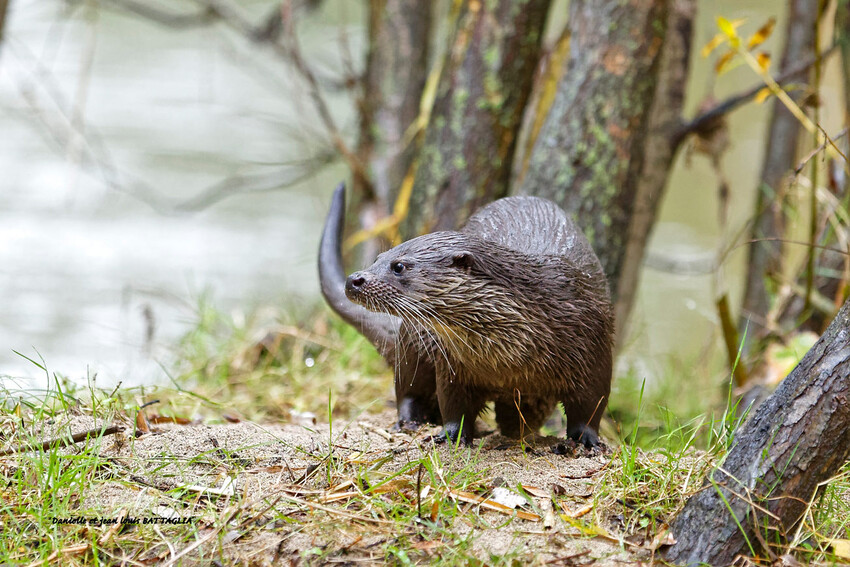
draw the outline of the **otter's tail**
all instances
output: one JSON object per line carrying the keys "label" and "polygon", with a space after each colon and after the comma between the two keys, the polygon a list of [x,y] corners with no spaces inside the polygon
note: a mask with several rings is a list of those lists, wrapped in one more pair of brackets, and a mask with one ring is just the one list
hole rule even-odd
{"label": "otter's tail", "polygon": [[322,294],[332,309],[348,323],[352,325],[362,334],[386,357],[394,346],[401,321],[393,316],[376,313],[352,302],[345,296],[345,274],[342,262],[341,249],[344,222],[345,204],[345,185],[342,181],[337,187],[333,195],[330,209],[325,222],[319,251],[318,268]]}

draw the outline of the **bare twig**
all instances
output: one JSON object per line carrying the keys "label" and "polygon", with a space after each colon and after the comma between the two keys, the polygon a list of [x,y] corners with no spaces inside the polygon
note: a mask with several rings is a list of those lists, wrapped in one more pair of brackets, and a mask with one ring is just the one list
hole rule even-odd
{"label": "bare twig", "polygon": [[[810,174],[811,186],[809,193],[810,207],[809,240],[811,244],[807,253],[806,286],[804,302],[804,311],[808,310],[811,304],[815,277],[815,251],[814,246],[817,236],[818,216],[817,197],[818,175],[818,163],[813,161]],[[814,94],[819,100],[821,83],[822,67],[819,55],[820,45],[821,22],[826,3],[821,1],[818,5],[818,15],[815,19],[813,49],[818,60],[814,66],[814,74],[813,78]],[[820,123],[820,105],[816,104],[813,109],[813,121],[817,128],[813,134],[814,146],[822,146],[826,149],[826,144],[830,143],[834,150],[838,149],[834,141],[829,138]],[[821,145],[821,133],[824,137]],[[846,156],[841,155],[844,157],[846,167]]]}
{"label": "bare twig", "polygon": [[132,13],[136,14],[163,26],[175,29],[187,29],[207,26],[218,18],[218,14],[208,5],[195,12],[180,12],[155,6],[148,2],[133,0],[110,0],[110,3]]}
{"label": "bare twig", "polygon": [[[767,242],[776,241],[788,244],[792,244],[810,247],[810,242],[789,239],[778,237],[766,237],[764,238],[752,238],[733,246],[732,249],[758,242]],[[815,248],[844,255],[850,255],[850,251],[824,245],[814,245]]]}
{"label": "bare twig", "polygon": [[[199,192],[196,196],[175,205],[168,203],[154,187],[122,170],[115,164],[102,137],[96,128],[84,122],[78,104],[72,104],[62,91],[54,75],[32,54],[16,44],[12,53],[31,62],[28,70],[33,79],[18,83],[20,95],[30,108],[31,115],[40,122],[58,151],[65,155],[72,155],[77,164],[92,171],[109,188],[128,195],[144,203],[161,214],[171,214],[197,211],[233,195],[247,193],[264,193],[286,188],[301,182],[315,174],[321,167],[332,162],[337,154],[328,148],[311,157],[286,164],[269,173],[242,174],[229,177]],[[74,115],[66,114],[65,108],[74,108]]]}
{"label": "bare twig", "polygon": [[[89,168],[107,187],[124,193],[143,202],[158,212],[164,212],[162,203],[154,189],[139,181],[124,181],[131,176],[124,173],[115,165],[103,139],[95,128],[88,126],[85,133],[78,130],[72,117],[67,114],[66,109],[72,106],[60,87],[59,83],[51,71],[45,67],[39,59],[21,44],[9,45],[10,52],[18,58],[26,59],[31,63],[27,70],[32,79],[18,82],[17,87],[22,98],[30,107],[31,116],[35,118],[42,124],[45,132],[64,156],[73,143],[79,144],[79,162],[81,166]],[[47,97],[40,96],[39,91],[43,91]],[[47,99],[47,105],[43,98]]]}
{"label": "bare twig", "polygon": [[276,3],[266,17],[263,23],[255,28],[254,37],[256,41],[263,42],[267,41],[274,42],[278,40],[283,29],[280,7]]}
{"label": "bare twig", "polygon": [[201,210],[228,197],[238,194],[250,193],[254,194],[272,192],[298,184],[315,175],[321,167],[333,162],[338,156],[335,152],[322,152],[314,156],[277,169],[273,172],[262,174],[239,174],[228,177],[218,182],[191,198],[176,205],[174,210],[178,212],[188,212]]}
{"label": "bare twig", "polygon": [[[98,14],[97,10],[86,9],[86,16],[88,27],[88,36],[81,66],[81,71],[78,77],[77,86],[73,99],[73,109],[70,116],[70,123],[73,133],[66,149],[66,153],[69,163],[77,165],[83,157],[83,149],[86,125],[86,109],[97,42],[98,30],[97,22]],[[75,168],[75,178],[79,170]]]}
{"label": "bare twig", "polygon": [[[294,27],[295,20],[294,9],[291,0],[284,0],[277,9],[267,16],[261,24],[256,25],[238,11],[235,6],[226,0],[197,0],[206,8],[200,12],[187,16],[181,24],[176,26],[164,23],[175,14],[159,9],[140,10],[137,0],[110,0],[115,4],[128,9],[137,14],[172,27],[187,27],[187,21],[193,25],[204,25],[214,21],[220,21],[249,40],[269,46],[277,56],[291,64],[301,77],[306,81],[310,98],[317,113],[330,138],[331,144],[347,163],[353,175],[365,190],[367,197],[373,193],[373,188],[362,162],[346,143],[332,115],[319,86],[319,81],[316,74],[303,57]],[[344,80],[343,86],[350,81]]]}
{"label": "bare twig", "polygon": [[825,140],[802,159],[795,169],[794,174],[799,175],[811,159],[812,159],[820,152],[824,150],[827,144],[835,142],[847,135],[850,128],[846,127],[830,139],[827,135]]}
{"label": "bare twig", "polygon": [[[763,81],[740,93],[733,95],[684,124],[677,130],[673,136],[674,145],[678,145],[687,135],[699,130],[715,120],[752,100],[765,86]],[[802,61],[793,67],[780,74],[774,79],[776,83],[783,85],[800,73],[807,70],[819,61],[823,60],[836,51],[840,44],[836,42],[818,56],[814,56]]]}
{"label": "bare twig", "polygon": [[[294,27],[295,19],[293,6],[291,0],[283,0],[276,15],[278,23],[271,24],[275,16],[268,16],[263,24],[256,26],[245,17],[231,4],[225,0],[203,0],[208,12],[218,18],[229,27],[252,40],[271,46],[275,53],[289,62],[307,83],[310,97],[316,110],[330,137],[334,147],[344,158],[356,177],[361,177],[369,188],[364,168],[354,153],[347,146],[332,116],[328,105],[322,95],[316,75],[303,57]],[[279,36],[283,43],[277,42]]]}
{"label": "bare twig", "polygon": [[87,543],[70,546],[55,550],[45,559],[40,559],[31,563],[26,567],[33,567],[40,566],[51,563],[62,557],[62,562],[66,561],[65,557],[68,556],[78,555],[84,553],[89,550],[91,544]]}
{"label": "bare twig", "polygon": [[284,46],[291,62],[295,68],[308,83],[309,94],[320,117],[331,138],[332,145],[343,157],[352,171],[353,175],[365,190],[365,198],[373,198],[374,191],[361,161],[347,145],[343,139],[333,119],[328,106],[321,93],[316,77],[302,56],[297,36],[294,29],[294,21],[291,0],[285,0],[281,5],[281,15],[284,25]]}
{"label": "bare twig", "polygon": [[738,357],[739,339],[738,334],[730,312],[728,301],[728,296],[725,294],[718,299],[716,303],[721,324],[722,334],[727,352],[729,368],[733,373],[737,387],[745,385],[748,380],[748,374],[743,361]]}
{"label": "bare twig", "polygon": [[219,518],[218,526],[211,530],[205,535],[199,538],[176,554],[172,554],[168,561],[162,563],[163,567],[171,567],[179,562],[180,559],[217,537],[222,530],[226,528],[233,519],[245,509],[244,505],[242,506],[232,506],[225,510]]}
{"label": "bare twig", "polygon": [[101,437],[118,433],[123,428],[113,425],[106,428],[95,428],[69,436],[56,438],[39,443],[25,444],[0,451],[0,457],[14,454],[22,452],[27,452],[40,450],[45,451],[56,448],[68,446],[87,440],[90,436],[99,436]]}

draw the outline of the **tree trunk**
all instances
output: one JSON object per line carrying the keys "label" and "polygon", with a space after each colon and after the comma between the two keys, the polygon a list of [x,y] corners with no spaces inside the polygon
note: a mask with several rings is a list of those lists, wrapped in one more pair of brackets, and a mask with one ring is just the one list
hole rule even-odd
{"label": "tree trunk", "polygon": [[844,305],[821,338],[773,394],[755,410],[755,414],[736,432],[733,446],[723,463],[708,475],[702,490],[690,498],[671,526],[676,542],[667,552],[667,560],[679,564],[707,563],[714,565],[729,565],[737,555],[773,554],[769,545],[784,542],[800,520],[820,483],[833,476],[850,457],[850,300]]}
{"label": "tree trunk", "polygon": [[521,118],[532,86],[534,71],[539,59],[541,42],[550,0],[499,0],[486,2],[467,0],[463,4],[439,83],[438,90],[419,156],[409,213],[401,228],[404,238],[435,230],[455,229],[478,207],[507,194],[513,156]]}
{"label": "tree trunk", "polygon": [[[365,73],[359,102],[360,130],[357,150],[360,161],[367,165],[374,194],[366,194],[363,187],[353,186],[353,196],[362,199],[358,207],[361,227],[370,227],[389,213],[398,193],[398,189],[412,162],[415,152],[414,144],[405,139],[405,134],[419,116],[421,95],[427,78],[430,37],[432,26],[432,5],[418,0],[371,0],[369,5],[368,48]],[[373,241],[362,250],[364,263],[372,262],[377,252],[377,243]]]}
{"label": "tree trunk", "polygon": [[674,0],[670,6],[656,88],[648,119],[646,140],[643,146],[642,169],[635,191],[624,252],[622,256],[617,287],[612,290],[616,298],[615,309],[617,325],[617,344],[621,344],[636,295],[646,247],[667,183],[673,161],[682,140],[677,134],[681,126],[686,85],[688,77],[693,24],[696,13],[696,0]]}
{"label": "tree trunk", "polygon": [[[638,187],[653,137],[670,117],[659,107],[655,107],[656,123],[651,124],[650,119],[661,67],[661,55],[668,23],[668,2],[664,0],[575,0],[570,3],[571,48],[564,73],[545,121],[535,142],[519,192],[552,199],[573,215],[590,240],[599,256],[614,294],[619,292],[624,256],[631,232],[648,232],[655,205],[646,194],[663,189],[667,168],[657,180],[647,179],[639,200]],[[667,141],[650,159],[660,164],[669,163],[674,149]],[[650,218],[647,226],[631,225],[637,199]],[[670,72],[683,64],[670,49]],[[680,96],[674,96],[667,102],[681,105]],[[632,279],[636,279],[636,267],[630,267]]]}
{"label": "tree trunk", "polygon": [[[813,277],[813,290],[823,300],[806,305],[804,293],[805,281],[800,284],[797,292],[783,309],[779,320],[784,330],[800,328],[818,333],[822,332],[835,312],[848,294],[847,284],[850,279],[850,249],[842,253],[837,251],[850,236],[845,225],[838,223],[834,225],[828,221],[835,218],[835,208],[848,208],[850,195],[843,160],[827,160],[829,175],[827,186],[834,198],[832,202],[819,203],[820,217],[820,228],[817,243],[824,248],[814,250],[816,267]],[[835,13],[835,40],[840,44],[844,94],[844,122],[846,128],[850,122],[850,37],[850,2],[840,2]],[[845,155],[849,146],[846,134],[838,143]]]}
{"label": "tree trunk", "polygon": [[[750,234],[751,240],[759,240],[750,244],[745,291],[742,307],[741,329],[749,324],[749,336],[762,336],[767,328],[766,317],[770,309],[772,291],[770,281],[782,273],[783,246],[781,240],[784,234],[784,224],[783,202],[790,176],[789,172],[795,165],[796,151],[801,125],[781,101],[775,99],[766,145],[766,151],[755,209],[755,217]],[[818,0],[790,0],[786,43],[781,64],[781,72],[793,67],[797,62],[811,58],[814,53],[815,21],[818,13]],[[789,79],[798,84],[807,84],[809,74],[807,70]]]}
{"label": "tree trunk", "polygon": [[5,38],[4,35],[4,30],[6,17],[8,9],[9,0],[0,0],[0,46]]}

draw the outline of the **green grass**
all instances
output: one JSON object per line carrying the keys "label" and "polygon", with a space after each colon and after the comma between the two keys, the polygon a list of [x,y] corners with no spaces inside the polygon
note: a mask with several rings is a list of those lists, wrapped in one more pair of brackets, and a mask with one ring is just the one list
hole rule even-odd
{"label": "green grass", "polygon": [[198,324],[179,341],[175,359],[168,370],[174,385],[191,392],[199,399],[195,410],[202,411],[209,400],[227,400],[227,406],[219,405],[221,410],[237,411],[248,419],[261,420],[289,419],[291,412],[314,411],[325,404],[329,391],[334,391],[333,415],[349,417],[365,408],[377,413],[391,388],[392,376],[383,360],[355,330],[325,310],[315,310],[297,318],[284,315],[281,322],[271,331],[259,333],[253,316],[238,321],[216,309],[204,298],[198,308]]}
{"label": "green grass", "polygon": [[[341,536],[346,544],[305,546],[301,557],[316,564],[345,558],[355,551],[392,564],[519,565],[530,559],[521,534],[531,529],[512,515],[484,514],[477,503],[456,497],[490,498],[504,458],[495,450],[444,447],[428,449],[399,466],[392,453],[367,451],[361,455],[346,448],[351,431],[343,424],[365,412],[380,412],[391,395],[391,372],[361,336],[323,311],[282,318],[276,334],[260,342],[251,316],[237,321],[201,301],[197,325],[180,340],[174,359],[162,364],[170,379],[166,386],[100,390],[91,379],[83,386],[50,371],[41,359],[31,361],[44,375],[44,391],[4,391],[0,417],[0,447],[36,447],[0,459],[0,563],[90,564],[120,562],[123,557],[157,563],[189,549],[193,560],[228,562],[221,549],[265,535],[283,540],[303,534],[329,534],[327,542]],[[616,378],[606,430],[613,449],[608,462],[597,472],[577,482],[593,493],[586,499],[552,491],[550,498],[532,497],[521,485],[507,487],[526,498],[526,510],[543,518],[548,513],[541,506],[550,503],[559,532],[577,540],[606,540],[629,552],[663,534],[673,515],[702,483],[705,472],[724,457],[741,417],[722,374],[696,377],[710,385],[715,410],[708,410],[692,397],[675,395],[696,364],[670,364],[669,375],[648,387],[635,372]],[[234,414],[261,423],[278,423],[310,411],[329,423],[320,443],[296,451],[310,466],[291,473],[307,493],[200,495],[179,479],[200,471],[215,472],[217,487],[226,478],[243,478],[258,464],[244,456],[259,445],[251,441],[234,448],[205,445],[192,455],[164,452],[146,461],[108,457],[101,449],[117,442],[135,448],[132,432],[139,411],[146,415],[201,420],[205,424],[223,423]],[[824,487],[811,506],[792,545],[799,558],[812,562],[836,560],[834,540],[850,540],[850,467]],[[155,493],[158,505],[195,516],[198,521],[180,526],[137,525],[123,529],[85,525],[57,525],[52,518],[98,517],[106,513],[89,496],[114,482],[138,494]],[[46,439],[65,436],[69,420],[90,419],[99,429],[113,422],[126,426],[125,433],[66,446],[37,447]],[[505,552],[483,554],[475,546],[486,533],[519,530]],[[565,459],[523,444],[513,463]],[[247,562],[256,546],[247,545],[242,557]],[[325,502],[322,498],[346,492],[354,494]],[[567,516],[581,507],[583,515]]]}

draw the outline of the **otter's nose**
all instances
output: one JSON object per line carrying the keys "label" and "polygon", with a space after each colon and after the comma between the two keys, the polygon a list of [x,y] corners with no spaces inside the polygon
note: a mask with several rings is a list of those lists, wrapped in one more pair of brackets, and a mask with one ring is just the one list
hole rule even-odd
{"label": "otter's nose", "polygon": [[366,282],[366,277],[364,272],[356,272],[347,277],[345,288],[346,288],[346,292],[360,291]]}

